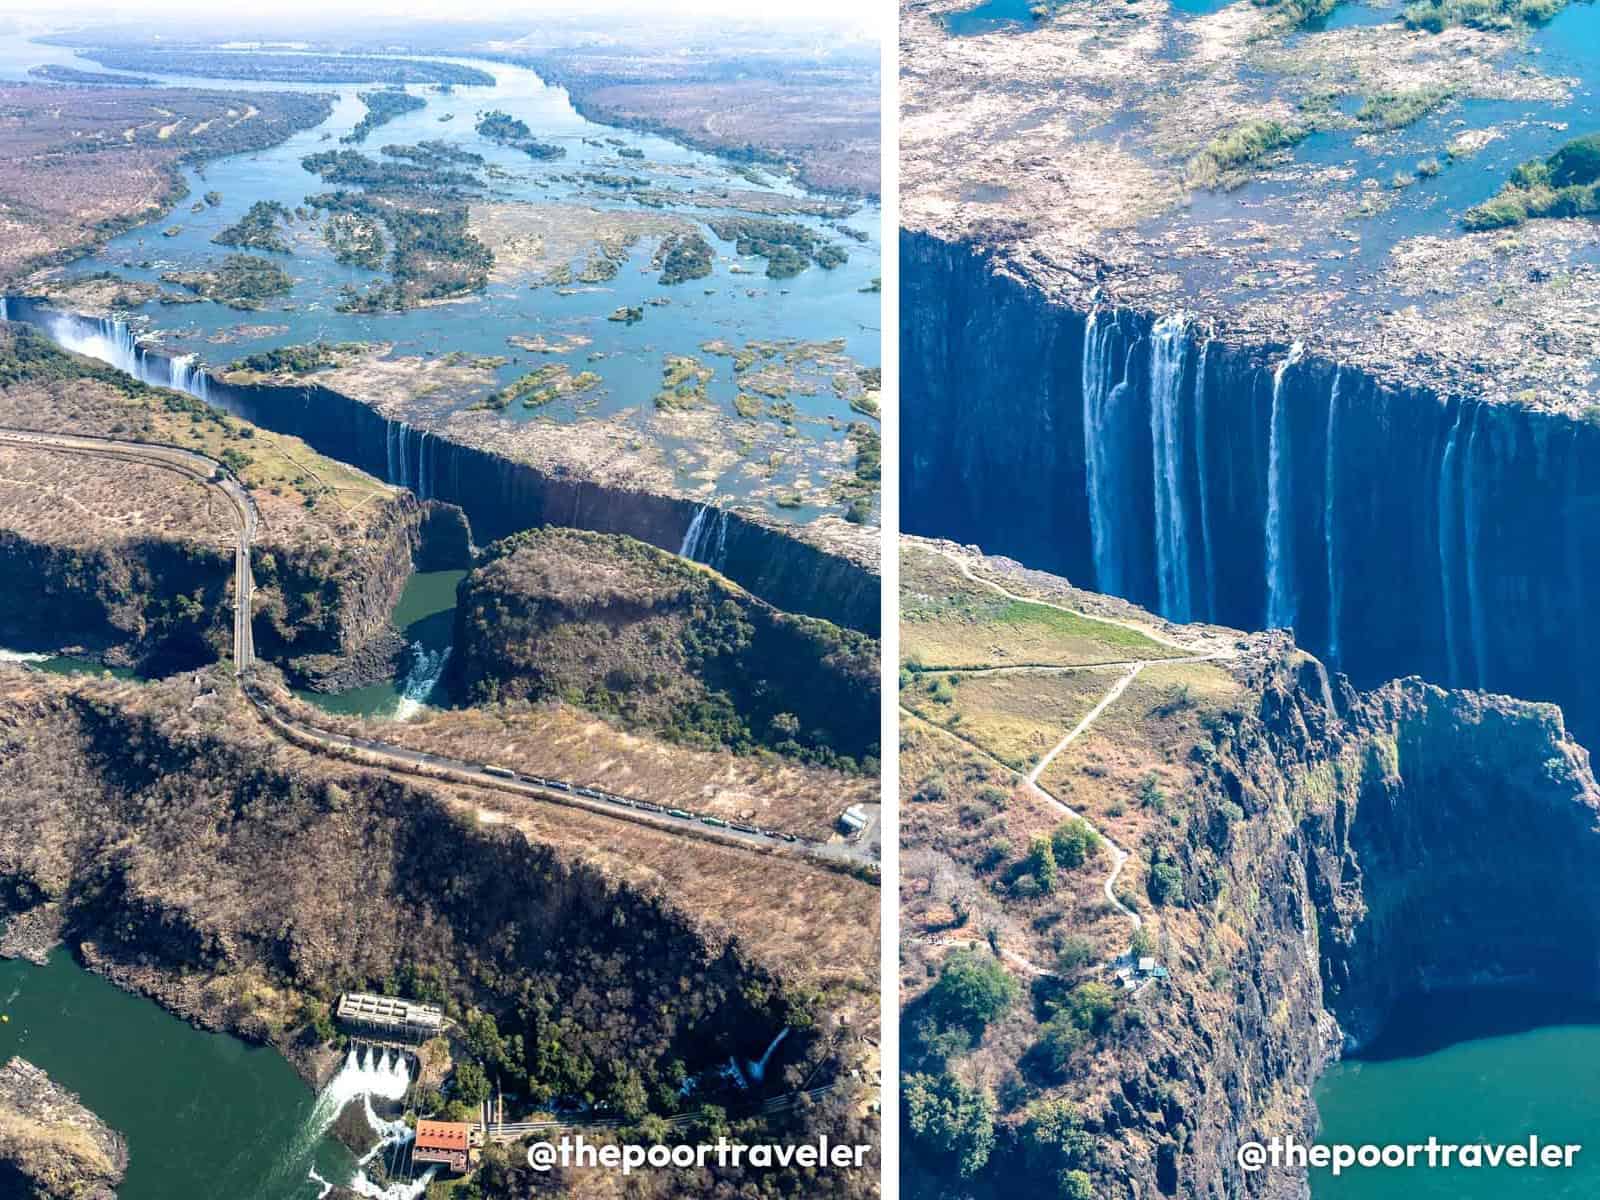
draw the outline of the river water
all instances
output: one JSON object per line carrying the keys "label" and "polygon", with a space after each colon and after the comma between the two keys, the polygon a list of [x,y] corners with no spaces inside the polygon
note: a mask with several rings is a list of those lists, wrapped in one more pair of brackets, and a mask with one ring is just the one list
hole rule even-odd
{"label": "river water", "polygon": [[1312,1171],[1313,1200],[1593,1200],[1600,1188],[1600,1013],[1553,1000],[1506,991],[1437,997],[1411,1006],[1364,1058],[1336,1064],[1316,1086],[1316,1099],[1323,1123],[1319,1142],[1356,1144],[1425,1143],[1431,1135],[1446,1143],[1524,1143],[1533,1134],[1543,1143],[1583,1144],[1572,1169],[1514,1169],[1426,1168],[1353,1171],[1334,1178],[1329,1171]]}
{"label": "river water", "polygon": [[340,693],[322,694],[305,691],[298,693],[305,700],[330,712],[352,715],[393,717],[402,720],[416,714],[425,705],[445,705],[449,698],[442,679],[451,648],[456,602],[456,588],[467,572],[460,570],[415,572],[408,581],[391,619],[404,636],[408,648],[401,660],[399,674],[393,680]]}
{"label": "river water", "polygon": [[[659,425],[651,398],[661,389],[665,354],[691,355],[716,371],[706,390],[726,429],[738,426],[733,402],[740,392],[729,359],[701,351],[705,342],[838,342],[851,363],[868,368],[879,364],[881,211],[875,203],[840,202],[835,211],[780,213],[774,219],[801,224],[847,252],[849,261],[829,271],[813,265],[789,280],[768,279],[762,259],[740,256],[703,224],[708,218],[754,215],[704,204],[707,196],[764,191],[802,206],[823,200],[769,169],[754,183],[730,163],[659,137],[597,124],[578,115],[564,89],[548,85],[530,69],[455,58],[494,75],[494,86],[410,87],[427,105],[375,129],[362,146],[344,147],[339,141],[367,112],[357,95],[366,86],[266,84],[160,74],[160,83],[232,90],[294,89],[339,95],[330,120],[265,151],[222,158],[184,174],[191,196],[166,217],[113,239],[101,252],[72,264],[69,275],[111,271],[123,278],[158,283],[165,272],[203,269],[231,251],[211,240],[257,201],[277,201],[294,210],[310,196],[335,189],[301,167],[305,155],[350,147],[382,162],[381,147],[438,140],[486,159],[482,201],[563,205],[631,217],[673,215],[694,222],[716,251],[712,276],[666,287],[650,266],[659,239],[642,236],[614,278],[603,283],[532,287],[527,276],[495,282],[471,298],[396,313],[347,314],[334,311],[342,286],[363,287],[381,274],[340,263],[303,221],[290,228],[293,255],[266,254],[295,277],[293,293],[258,312],[240,312],[211,301],[167,307],[153,301],[130,315],[141,337],[216,369],[258,350],[320,340],[387,343],[395,356],[435,356],[451,352],[512,359],[495,373],[501,385],[549,361],[601,375],[600,390],[529,409],[514,403],[499,417],[508,423],[612,418],[668,449],[683,487],[706,495],[748,500],[758,492],[773,519],[803,522],[830,508],[776,503],[777,494],[815,468],[823,449],[748,462],[738,453],[710,452],[694,435]],[[799,413],[792,446],[832,444],[857,417],[833,384],[841,369],[834,360],[798,364],[788,399]],[[546,163],[477,135],[477,116],[495,108],[525,121],[536,138],[565,148],[565,157]],[[101,70],[67,50],[0,36],[0,79],[25,79],[28,68],[46,62]],[[530,353],[507,340],[539,336],[576,345],[564,356]],[[630,191],[595,182],[595,175],[647,180],[648,207]],[[406,416],[417,429],[482,397],[455,397],[425,417]],[[625,305],[645,313],[636,324],[605,319]],[[191,213],[190,205],[208,191],[221,193],[220,204]]]}
{"label": "river water", "polygon": [[308,1173],[315,1168],[323,1178],[348,1181],[357,1169],[353,1155],[324,1132],[315,1097],[278,1053],[190,1027],[149,1001],[124,992],[78,965],[64,950],[57,949],[46,968],[15,960],[0,963],[0,1062],[18,1054],[38,1066],[128,1140],[131,1160],[119,1200],[313,1200],[321,1190]]}

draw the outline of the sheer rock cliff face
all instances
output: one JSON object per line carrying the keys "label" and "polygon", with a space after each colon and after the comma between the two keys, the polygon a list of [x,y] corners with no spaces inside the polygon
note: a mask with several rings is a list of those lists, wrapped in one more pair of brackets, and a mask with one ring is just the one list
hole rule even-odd
{"label": "sheer rock cliff face", "polygon": [[[678,552],[704,506],[684,496],[588,479],[560,463],[542,464],[516,460],[492,445],[467,444],[386,415],[370,404],[323,385],[235,384],[212,378],[207,385],[208,402],[261,428],[297,437],[319,453],[411,490],[420,498],[458,505],[483,543],[546,524],[629,536]],[[715,537],[695,555],[777,608],[818,617],[877,636],[880,628],[879,583],[875,538],[836,519],[796,526],[751,512],[720,509]],[[7,302],[10,320],[45,327],[62,319],[95,334],[103,328],[100,320],[56,310],[37,299],[14,296]],[[142,375],[184,391],[172,374],[174,359],[152,351],[142,357]]]}
{"label": "sheer rock cliff face", "polygon": [[[137,537],[96,546],[59,545],[0,530],[0,644],[13,649],[73,649],[115,665],[130,665],[152,675],[203,665],[230,655],[233,555],[213,538]],[[290,664],[301,677],[315,677],[361,660],[365,648],[391,633],[390,617],[416,561],[460,567],[468,564],[470,537],[458,509],[401,494],[388,501],[355,541],[339,546],[262,538],[254,547],[253,569],[257,586],[255,627],[259,655]]]}
{"label": "sheer rock cliff face", "polygon": [[906,531],[956,539],[1068,576],[1081,586],[1127,597],[1175,620],[1210,620],[1237,628],[1293,627],[1298,642],[1365,687],[1401,674],[1559,703],[1581,738],[1600,738],[1600,647],[1586,631],[1588,600],[1600,590],[1600,480],[1583,466],[1600,456],[1600,427],[1559,414],[1432,393],[1397,378],[1379,380],[1279,347],[1263,357],[1208,338],[1205,315],[1075,311],[1001,272],[976,248],[904,233],[902,365],[908,412],[901,454]]}
{"label": "sheer rock cliff face", "polygon": [[[1314,1132],[1311,1086],[1331,1058],[1374,1037],[1398,1001],[1420,990],[1511,985],[1595,996],[1600,987],[1600,796],[1585,751],[1570,738],[1555,707],[1477,693],[1449,692],[1411,678],[1360,693],[1284,642],[1278,655],[1245,665],[1256,707],[1216,726],[1209,753],[1197,754],[1193,815],[1179,851],[1195,942],[1162,947],[1175,981],[1152,990],[1141,1004],[1145,1015],[1071,1085],[1099,1148],[1096,1195],[1290,1198],[1308,1195],[1303,1175],[1271,1171],[1245,1175],[1234,1163],[1239,1141]],[[1002,1153],[989,1169],[1008,1169]]]}
{"label": "sheer rock cliff face", "polygon": [[113,1200],[129,1161],[126,1141],[38,1068],[20,1057],[13,1057],[0,1068],[0,1195],[38,1200]]}

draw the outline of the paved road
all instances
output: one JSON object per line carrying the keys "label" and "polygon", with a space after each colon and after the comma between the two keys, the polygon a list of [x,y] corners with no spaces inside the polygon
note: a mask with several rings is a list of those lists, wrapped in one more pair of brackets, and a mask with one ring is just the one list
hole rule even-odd
{"label": "paved road", "polygon": [[239,538],[236,546],[233,633],[235,671],[248,698],[272,728],[302,747],[417,776],[493,789],[624,819],[673,833],[764,852],[802,857],[826,864],[877,871],[877,859],[866,838],[819,842],[623,796],[569,781],[517,772],[489,764],[454,759],[372,739],[359,738],[314,726],[284,708],[249,676],[255,660],[251,617],[253,593],[250,547],[258,532],[259,514],[247,490],[218,462],[181,448],[90,437],[0,428],[0,444],[139,462],[182,474],[223,492],[239,521]]}

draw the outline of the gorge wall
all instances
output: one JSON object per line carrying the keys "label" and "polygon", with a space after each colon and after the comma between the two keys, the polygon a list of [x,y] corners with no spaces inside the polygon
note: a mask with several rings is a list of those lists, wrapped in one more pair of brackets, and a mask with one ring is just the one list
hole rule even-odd
{"label": "gorge wall", "polygon": [[[560,1095],[631,1110],[673,1104],[684,1072],[699,1073],[763,1045],[810,1002],[789,992],[736,940],[650,886],[622,880],[506,826],[481,823],[452,803],[451,792],[304,755],[274,741],[221,670],[142,685],[49,677],[0,664],[0,754],[8,764],[0,795],[0,914],[58,905],[66,940],[117,981],[146,992],[191,1021],[293,1049],[304,1046],[305,1000],[326,1001],[342,990],[400,990],[446,1002],[457,1017],[474,1004],[500,1022],[488,1054],[508,1089],[541,1102]],[[790,1049],[826,1048],[809,1033]]]}
{"label": "gorge wall", "polygon": [[22,297],[7,297],[0,316],[37,326],[59,344],[91,354],[151,383],[186,391],[266,429],[299,437],[317,451],[357,467],[385,481],[411,488],[419,498],[447,501],[464,509],[480,542],[486,542],[541,525],[561,525],[607,533],[624,533],[667,550],[680,551],[696,521],[714,520],[720,528],[695,556],[772,604],[877,635],[880,624],[878,575],[862,566],[739,513],[716,509],[703,516],[703,506],[685,499],[601,485],[551,472],[411,427],[335,390],[319,386],[232,386],[208,377],[191,355],[171,356],[139,347],[124,321],[67,314]]}
{"label": "gorge wall", "polygon": [[981,250],[903,232],[902,375],[907,412],[902,449],[903,524],[908,532],[957,539],[1067,576],[1080,586],[1127,597],[1177,621],[1204,620],[1240,628],[1293,627],[1297,641],[1364,686],[1403,674],[1559,703],[1584,739],[1600,738],[1600,652],[1584,614],[1600,583],[1600,477],[1583,466],[1600,456],[1600,427],[1582,420],[1388,384],[1283,347],[1262,356],[1208,337],[1202,314],[1153,316],[1122,310],[1076,311],[997,271]]}
{"label": "gorge wall", "polygon": [[[1140,999],[1139,1016],[1075,1059],[1065,1093],[1093,1138],[1094,1195],[1209,1200],[1222,1196],[1304,1200],[1307,1179],[1290,1171],[1241,1172],[1234,1160],[1240,1140],[1314,1136],[1313,1085],[1331,1058],[1370,1041],[1402,1000],[1420,991],[1500,986],[1596,998],[1600,993],[1600,795],[1585,751],[1571,738],[1554,706],[1441,689],[1410,678],[1364,693],[1328,677],[1321,663],[1283,644],[1281,652],[1242,665],[1253,699],[1210,727],[1209,743],[1193,756],[1186,819],[1163,839],[1162,850],[1182,871],[1184,901],[1161,915],[1160,952],[1175,980]],[[1006,1124],[977,1196],[1013,1194],[1020,1176],[1047,1186],[1053,1162],[1018,1127]]]}

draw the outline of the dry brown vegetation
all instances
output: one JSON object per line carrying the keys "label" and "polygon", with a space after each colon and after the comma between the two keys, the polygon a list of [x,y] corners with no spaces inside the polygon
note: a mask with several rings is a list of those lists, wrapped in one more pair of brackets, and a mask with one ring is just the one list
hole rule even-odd
{"label": "dry brown vegetation", "polygon": [[[609,721],[558,702],[518,702],[455,710],[429,709],[406,723],[337,717],[303,704],[297,710],[305,723],[469,761],[481,761],[597,787],[666,805],[758,824],[812,838],[827,839],[840,812],[850,804],[877,801],[877,780],[794,764],[773,756],[752,757],[673,745],[648,736],[628,733]],[[602,823],[615,836],[625,836],[626,821]]]}
{"label": "dry brown vegetation", "polygon": [[259,94],[206,92],[189,89],[62,87],[33,84],[0,84],[0,282],[11,281],[35,267],[62,262],[123,230],[156,217],[183,194],[176,168],[185,163],[270,145],[327,117],[327,98],[290,92]]}
{"label": "dry brown vegetation", "polygon": [[[315,452],[298,439],[264,430],[176,393],[134,386],[84,360],[44,349],[50,371],[35,371],[36,378],[0,388],[0,426],[54,433],[73,433],[176,445],[228,463],[253,494],[260,510],[262,537],[276,543],[324,544],[354,538],[383,514],[398,492],[364,473]],[[27,332],[14,327],[0,330],[0,359],[12,350],[13,339],[31,337]],[[99,471],[92,477],[111,480],[116,472]]]}
{"label": "dry brown vegetation", "polygon": [[0,445],[0,529],[33,541],[61,546],[93,546],[111,540],[158,538],[201,544],[226,551],[237,541],[237,518],[231,506],[212,488],[173,471],[137,463],[86,456],[41,448]]}
{"label": "dry brown vegetation", "polygon": [[[451,1054],[479,1061],[504,1090],[508,1116],[522,1119],[575,1103],[606,1114],[674,1116],[712,1102],[741,1141],[830,1137],[875,1142],[875,1118],[864,1112],[876,1018],[876,890],[850,877],[552,808],[503,810],[495,793],[432,784],[301,752],[275,739],[222,670],[146,685],[54,677],[0,667],[0,850],[13,880],[8,907],[60,906],[68,939],[92,968],[199,1024],[275,1044],[311,1075],[333,1065],[316,1027],[338,991],[386,989],[441,1002],[451,1020]],[[785,1174],[711,1171],[653,1178],[639,1196],[698,1194],[700,1186],[764,1197],[861,1196],[875,1175],[797,1181]],[[740,1093],[715,1072],[733,1055],[756,1056],[781,1026],[793,1027],[761,1090],[768,1096],[834,1081],[837,1092],[770,1117],[752,1113],[761,1093]],[[498,1151],[480,1181],[489,1196],[527,1196],[535,1183]],[[607,1195],[608,1181],[593,1176],[560,1181],[565,1195]],[[684,1073],[702,1078],[700,1095],[686,1104],[678,1090]]]}

